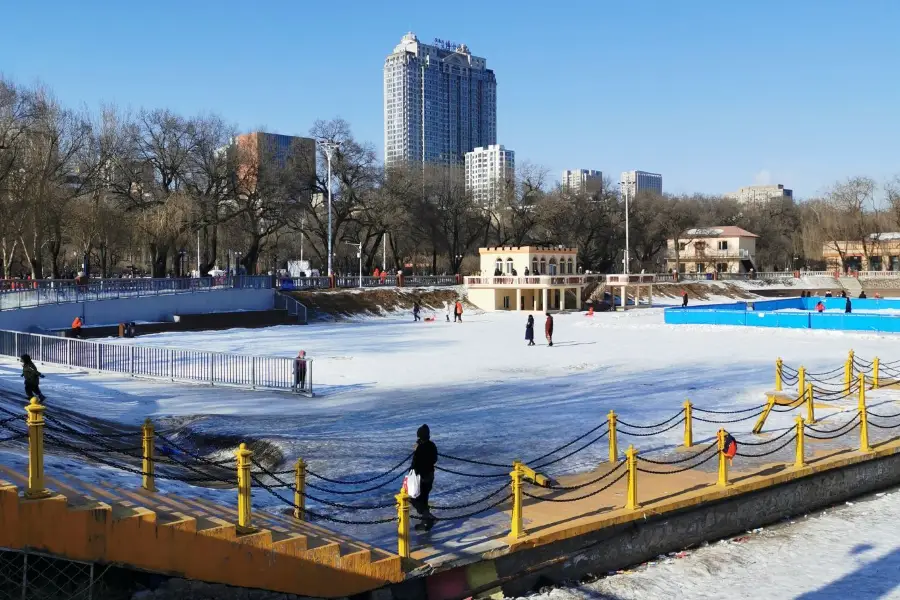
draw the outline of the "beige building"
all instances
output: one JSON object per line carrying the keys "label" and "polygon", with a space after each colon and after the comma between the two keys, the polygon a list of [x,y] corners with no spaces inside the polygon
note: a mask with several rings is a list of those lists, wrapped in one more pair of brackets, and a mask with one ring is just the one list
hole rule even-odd
{"label": "beige building", "polygon": [[887,233],[872,234],[864,249],[862,241],[842,241],[830,242],[823,244],[823,258],[826,262],[828,269],[842,271],[846,269],[854,271],[900,271],[900,232],[885,232]]}
{"label": "beige building", "polygon": [[667,240],[667,251],[666,255],[667,269],[671,270],[677,268],[679,273],[745,273],[755,270],[756,240],[759,236],[735,226],[722,226],[686,230],[677,242],[673,239]]}
{"label": "beige building", "polygon": [[577,248],[525,246],[519,247],[503,247],[479,248],[481,275],[465,278],[468,300],[485,311],[504,310],[547,311],[552,310],[580,309],[582,294],[585,286],[597,277],[577,274]]}

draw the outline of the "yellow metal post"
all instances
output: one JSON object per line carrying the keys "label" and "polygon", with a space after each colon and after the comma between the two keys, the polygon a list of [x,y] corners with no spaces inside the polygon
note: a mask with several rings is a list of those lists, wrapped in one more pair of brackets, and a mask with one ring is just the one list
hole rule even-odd
{"label": "yellow metal post", "polygon": [[302,458],[299,458],[296,463],[295,470],[294,517],[299,520],[304,520],[305,506],[305,487],[306,471],[305,464]]}
{"label": "yellow metal post", "polygon": [[859,373],[859,396],[858,407],[860,418],[860,452],[870,452],[872,449],[869,444],[868,429],[867,412],[865,394],[865,373]]}
{"label": "yellow metal post", "polygon": [[726,433],[724,429],[720,429],[717,435],[719,460],[718,465],[718,476],[717,485],[722,487],[729,486],[728,475],[728,467],[727,458],[725,454],[725,435]]}
{"label": "yellow metal post", "polygon": [[812,384],[807,384],[806,402],[807,410],[807,419],[806,419],[809,424],[815,424],[814,399],[814,395],[813,388]]}
{"label": "yellow metal post", "polygon": [[692,404],[689,399],[684,402],[685,417],[684,444],[685,448],[690,448],[693,446],[692,431]]}
{"label": "yellow metal post", "polygon": [[796,422],[796,436],[797,434],[796,451],[795,468],[801,468],[805,466],[805,454],[804,431],[805,426],[804,419],[799,415],[795,418]]}
{"label": "yellow metal post", "polygon": [[632,444],[626,451],[626,457],[628,473],[628,482],[626,506],[624,507],[628,510],[635,510],[640,507],[637,498],[637,480],[636,457],[636,452]]}
{"label": "yellow metal post", "polygon": [[394,497],[397,501],[398,523],[398,553],[401,558],[409,558],[410,554],[409,533],[410,529],[409,516],[409,512],[410,506],[408,493],[404,488]]}
{"label": "yellow metal post", "polygon": [[522,497],[522,466],[521,461],[516,460],[510,473],[513,497],[510,538],[512,540],[516,540],[524,535],[523,524]]}
{"label": "yellow metal post", "polygon": [[148,491],[155,491],[155,478],[154,443],[155,439],[153,423],[147,418],[142,427],[142,488]]}
{"label": "yellow metal post", "polygon": [[245,443],[241,443],[239,448],[235,453],[237,460],[238,492],[238,517],[237,532],[241,534],[250,533],[254,531],[251,522],[251,463],[252,451],[248,449]]}
{"label": "yellow metal post", "polygon": [[783,377],[783,362],[780,357],[776,360],[775,383],[775,391],[782,391]]}
{"label": "yellow metal post", "polygon": [[798,394],[801,399],[806,391],[806,374],[805,367],[801,366],[798,371]]}
{"label": "yellow metal post", "polygon": [[44,466],[43,433],[44,423],[43,414],[45,407],[39,403],[38,398],[32,397],[28,406],[26,406],[29,447],[29,463],[28,486],[24,497],[31,499],[43,498],[52,494],[44,485]]}
{"label": "yellow metal post", "polygon": [[879,381],[880,359],[876,356],[873,361],[873,389],[878,389],[879,385]]}
{"label": "yellow metal post", "polygon": [[853,351],[851,350],[845,363],[844,376],[844,393],[849,395],[850,391],[853,375]]}
{"label": "yellow metal post", "polygon": [[763,412],[758,419],[752,431],[755,435],[761,432],[769,415],[773,409],[776,401],[774,396],[770,396],[767,401],[767,405]]}
{"label": "yellow metal post", "polygon": [[617,438],[616,429],[617,418],[614,411],[611,409],[608,415],[609,435],[609,462],[613,464],[617,462],[618,460]]}

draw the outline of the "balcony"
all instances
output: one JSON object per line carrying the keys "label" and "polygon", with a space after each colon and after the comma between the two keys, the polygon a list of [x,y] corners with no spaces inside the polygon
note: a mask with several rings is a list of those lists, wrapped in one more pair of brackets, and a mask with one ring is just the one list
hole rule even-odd
{"label": "balcony", "polygon": [[[719,259],[752,260],[753,256],[748,250],[744,249],[715,250],[709,249],[687,248],[678,252],[677,259],[685,261],[706,261]],[[672,260],[676,260],[676,251],[673,249],[668,249],[666,253],[666,258]]]}
{"label": "balcony", "polygon": [[551,275],[529,276],[471,276],[465,277],[465,286],[473,288],[541,288],[586,286],[590,283],[603,281],[606,276],[597,274],[589,274],[587,275]]}

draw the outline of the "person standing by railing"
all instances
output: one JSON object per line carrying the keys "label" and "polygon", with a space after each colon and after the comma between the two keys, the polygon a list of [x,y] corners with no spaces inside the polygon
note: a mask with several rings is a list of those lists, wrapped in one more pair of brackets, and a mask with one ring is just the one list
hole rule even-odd
{"label": "person standing by railing", "polygon": [[422,518],[422,522],[416,525],[415,529],[421,531],[429,531],[434,525],[436,521],[435,517],[431,514],[429,506],[429,495],[433,487],[435,474],[435,467],[438,457],[438,452],[436,446],[430,439],[430,427],[424,423],[417,431],[417,441],[413,455],[411,469],[420,477],[420,494],[415,498],[411,499],[411,503]]}
{"label": "person standing by railing", "polygon": [[305,350],[300,350],[295,360],[294,377],[294,384],[296,389],[300,390],[304,390],[306,381],[307,371],[307,362]]}
{"label": "person standing by railing", "polygon": [[83,336],[82,328],[83,326],[83,322],[80,316],[76,316],[72,323],[71,332],[71,337],[81,339]]}

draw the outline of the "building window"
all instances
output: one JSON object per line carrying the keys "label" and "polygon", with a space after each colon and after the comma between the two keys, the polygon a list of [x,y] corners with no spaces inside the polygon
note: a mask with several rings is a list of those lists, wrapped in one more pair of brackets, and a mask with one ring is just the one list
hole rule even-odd
{"label": "building window", "polygon": [[495,263],[495,275],[502,273],[503,263],[502,264],[502,259],[498,258]]}
{"label": "building window", "polygon": [[555,258],[551,258],[549,262],[549,275],[557,275],[557,263]]}
{"label": "building window", "polygon": [[546,273],[546,259],[541,257],[540,262],[540,271],[539,271],[541,275],[545,275]]}
{"label": "building window", "polygon": [[513,260],[509,257],[506,262],[506,273],[507,275],[511,275],[513,270]]}
{"label": "building window", "polygon": [[717,242],[718,250],[723,251],[727,251],[728,249],[728,243],[726,240],[722,240]]}
{"label": "building window", "polygon": [[687,243],[685,242],[679,242],[678,247],[679,245],[679,251],[683,251],[686,249]]}
{"label": "building window", "polygon": [[726,263],[717,263],[716,265],[716,269],[718,273],[725,273],[729,272],[729,265]]}
{"label": "building window", "polygon": [[569,274],[573,274],[574,272],[574,262],[572,258],[569,258],[567,262],[568,264],[567,273]]}
{"label": "building window", "polygon": [[538,268],[538,260],[536,257],[532,259],[532,273],[533,275],[537,275],[539,273]]}

